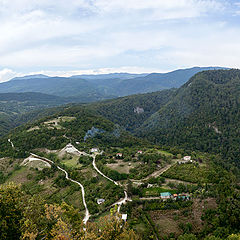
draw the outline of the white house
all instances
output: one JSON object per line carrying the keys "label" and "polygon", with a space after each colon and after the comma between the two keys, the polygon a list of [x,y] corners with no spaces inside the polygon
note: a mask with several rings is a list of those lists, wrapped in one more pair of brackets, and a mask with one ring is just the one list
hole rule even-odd
{"label": "white house", "polygon": [[185,161],[190,161],[191,160],[191,156],[184,156],[183,159]]}
{"label": "white house", "polygon": [[191,156],[185,156],[181,159],[183,160],[178,161],[178,164],[181,164],[190,163],[188,162],[192,163],[193,161],[192,159],[191,161]]}
{"label": "white house", "polygon": [[127,214],[122,214],[122,221],[123,219],[126,223],[127,218]]}
{"label": "white house", "polygon": [[91,153],[95,153],[98,152],[98,148],[92,148],[91,151]]}
{"label": "white house", "polygon": [[97,199],[97,204],[99,204],[99,205],[105,202],[105,199]]}

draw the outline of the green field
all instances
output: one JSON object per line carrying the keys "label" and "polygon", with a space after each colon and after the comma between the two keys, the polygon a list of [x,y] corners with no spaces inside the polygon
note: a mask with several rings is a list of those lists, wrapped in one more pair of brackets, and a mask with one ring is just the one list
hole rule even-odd
{"label": "green field", "polygon": [[176,164],[172,166],[172,167],[162,174],[163,177],[180,180],[194,183],[203,182],[208,182],[208,177],[212,170],[210,167],[204,164],[205,165],[201,165],[190,163],[188,164]]}
{"label": "green field", "polygon": [[78,159],[78,157],[77,156],[73,156],[75,157],[71,157],[73,158],[71,159],[62,160],[61,163],[62,163],[66,166],[72,168],[81,167],[81,164],[79,164]]}
{"label": "green field", "polygon": [[175,190],[162,188],[160,187],[154,187],[150,188],[147,188],[143,190],[143,196],[147,197],[148,196],[160,196],[160,193],[165,192],[171,192],[169,193],[174,194],[178,191]]}

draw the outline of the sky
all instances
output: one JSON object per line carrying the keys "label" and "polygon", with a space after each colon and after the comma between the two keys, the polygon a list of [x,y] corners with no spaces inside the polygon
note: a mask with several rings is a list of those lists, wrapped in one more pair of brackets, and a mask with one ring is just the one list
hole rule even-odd
{"label": "sky", "polygon": [[181,68],[186,68],[196,66],[218,66],[236,68],[240,68],[240,0],[54,0],[0,0],[0,82],[7,81],[13,77],[40,73],[52,76],[67,76],[81,74],[120,72],[142,73],[153,72],[165,72]]}

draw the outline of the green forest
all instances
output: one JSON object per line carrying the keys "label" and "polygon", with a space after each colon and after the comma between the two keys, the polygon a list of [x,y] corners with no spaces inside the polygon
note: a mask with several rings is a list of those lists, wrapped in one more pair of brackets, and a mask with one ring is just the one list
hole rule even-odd
{"label": "green forest", "polygon": [[[151,93],[134,95],[93,103],[72,104],[62,105],[54,98],[50,97],[45,100],[51,105],[41,105],[45,109],[33,108],[34,111],[29,110],[31,95],[2,95],[2,104],[7,101],[8,106],[0,119],[1,134],[0,143],[0,239],[57,239],[61,240],[74,239],[107,239],[111,240],[120,239],[133,240],[137,239],[186,240],[240,240],[240,232],[240,171],[239,153],[240,133],[239,123],[240,117],[240,70],[214,70],[199,72],[180,88],[160,91]],[[21,101],[19,114],[13,117],[10,112],[15,112],[15,101]],[[89,217],[84,223],[88,211]],[[40,102],[32,103],[40,106]],[[48,101],[53,101],[53,106]]]}

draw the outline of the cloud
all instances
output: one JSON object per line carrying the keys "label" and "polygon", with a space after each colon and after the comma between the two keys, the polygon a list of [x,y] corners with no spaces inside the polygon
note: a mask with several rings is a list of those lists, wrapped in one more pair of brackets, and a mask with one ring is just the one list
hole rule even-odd
{"label": "cloud", "polygon": [[228,65],[240,66],[235,60],[240,57],[238,50],[240,32],[239,27],[231,23],[228,9],[231,1],[223,0],[118,0],[60,0],[56,1],[42,0],[0,0],[0,66],[17,72],[50,71],[55,72],[60,70],[69,72],[91,69],[121,69],[125,67],[140,69],[155,69],[166,70],[176,68],[180,66],[201,65],[224,65],[228,60]]}
{"label": "cloud", "polygon": [[16,76],[16,72],[13,71],[13,70],[5,68],[5,69],[0,70],[0,82],[4,82]]}
{"label": "cloud", "polygon": [[186,9],[191,10],[196,9],[200,12],[204,12],[209,11],[218,10],[223,8],[223,3],[219,2],[220,1],[208,0],[167,0],[169,1],[163,0],[147,0],[149,1],[141,0],[113,0],[115,1],[109,0],[103,0],[99,1],[95,1],[95,6],[100,9],[100,11],[106,12],[119,11],[123,10],[126,11],[151,9],[155,11],[155,10],[163,12],[164,11],[169,11],[178,9],[179,11]]}

